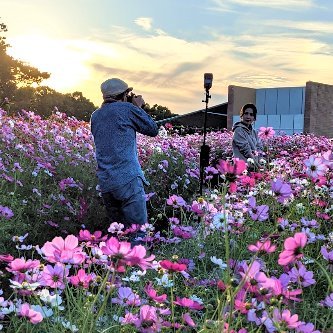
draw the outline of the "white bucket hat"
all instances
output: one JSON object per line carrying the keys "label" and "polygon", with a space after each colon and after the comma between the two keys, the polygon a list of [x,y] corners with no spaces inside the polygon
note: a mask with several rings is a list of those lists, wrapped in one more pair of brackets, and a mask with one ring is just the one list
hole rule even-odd
{"label": "white bucket hat", "polygon": [[117,78],[113,78],[105,81],[101,84],[101,91],[103,95],[103,98],[111,97],[116,96],[126,91],[130,91],[134,89],[132,87],[128,87],[128,84],[122,80]]}

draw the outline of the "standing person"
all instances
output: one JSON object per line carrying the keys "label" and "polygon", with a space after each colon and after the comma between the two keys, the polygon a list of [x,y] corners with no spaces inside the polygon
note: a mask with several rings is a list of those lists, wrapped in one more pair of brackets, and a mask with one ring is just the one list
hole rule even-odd
{"label": "standing person", "polygon": [[[143,184],[149,184],[145,178],[138,160],[136,137],[136,132],[153,137],[158,134],[158,128],[153,119],[141,108],[144,104],[143,96],[130,93],[133,89],[125,82],[117,78],[107,80],[100,85],[104,100],[100,108],[93,112],[91,119],[91,130],[94,140],[98,168],[97,175],[104,203],[111,222],[122,222],[126,228],[133,224],[142,225],[147,222],[147,211]],[[145,232],[138,231],[131,240],[132,245],[141,244],[140,240],[136,240],[135,237],[145,237]]]}
{"label": "standing person", "polygon": [[258,153],[262,149],[261,144],[257,132],[253,129],[252,125],[256,118],[257,113],[257,109],[255,105],[251,103],[243,105],[240,111],[240,115],[241,121],[235,123],[232,129],[233,133],[232,144],[233,153],[233,157],[241,159],[246,162],[250,158],[252,159],[254,164],[254,168],[257,169],[260,167]]}

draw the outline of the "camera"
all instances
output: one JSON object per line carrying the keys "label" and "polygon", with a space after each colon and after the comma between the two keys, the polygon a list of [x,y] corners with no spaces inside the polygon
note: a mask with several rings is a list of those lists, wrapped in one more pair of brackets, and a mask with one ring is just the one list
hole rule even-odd
{"label": "camera", "polygon": [[130,93],[125,97],[127,97],[126,100],[128,102],[133,104],[133,105],[141,107],[143,109],[145,109],[146,104],[144,103],[140,106],[133,102],[133,98],[140,97],[142,96],[138,95],[137,95],[131,92],[132,93]]}
{"label": "camera", "polygon": [[137,96],[133,93],[129,93],[127,96],[127,102],[132,103],[133,103],[133,97],[135,97]]}

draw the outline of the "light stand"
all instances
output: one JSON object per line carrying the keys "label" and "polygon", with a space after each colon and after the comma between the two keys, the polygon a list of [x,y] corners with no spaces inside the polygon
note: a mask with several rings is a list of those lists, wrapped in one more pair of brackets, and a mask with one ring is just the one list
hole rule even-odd
{"label": "light stand", "polygon": [[201,101],[206,103],[204,121],[203,135],[204,135],[203,141],[203,145],[201,146],[200,155],[200,195],[202,195],[203,186],[204,168],[209,166],[209,160],[210,148],[207,144],[206,146],[207,123],[207,115],[208,103],[211,96],[209,93],[209,89],[212,87],[213,75],[212,73],[205,73],[204,76],[204,85],[206,96],[205,100]]}

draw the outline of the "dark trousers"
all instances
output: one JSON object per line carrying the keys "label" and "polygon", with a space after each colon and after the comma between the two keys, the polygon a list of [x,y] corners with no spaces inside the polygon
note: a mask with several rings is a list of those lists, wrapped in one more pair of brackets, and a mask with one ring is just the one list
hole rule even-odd
{"label": "dark trousers", "polygon": [[142,225],[147,223],[147,212],[144,188],[142,179],[140,177],[136,177],[128,183],[124,185],[109,192],[102,193],[102,198],[107,211],[110,223],[114,222],[123,223],[126,229],[133,224],[137,224]]}

